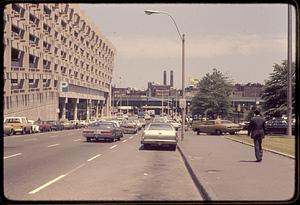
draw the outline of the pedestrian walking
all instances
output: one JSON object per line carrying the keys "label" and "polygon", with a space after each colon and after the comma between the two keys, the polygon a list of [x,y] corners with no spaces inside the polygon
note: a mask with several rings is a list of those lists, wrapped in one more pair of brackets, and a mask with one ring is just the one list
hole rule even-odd
{"label": "pedestrian walking", "polygon": [[256,109],[254,113],[255,115],[251,120],[248,127],[248,135],[249,137],[250,135],[254,142],[255,154],[257,161],[258,162],[262,161],[263,152],[262,147],[262,141],[264,137],[265,133],[265,124],[266,120],[260,115],[260,111]]}

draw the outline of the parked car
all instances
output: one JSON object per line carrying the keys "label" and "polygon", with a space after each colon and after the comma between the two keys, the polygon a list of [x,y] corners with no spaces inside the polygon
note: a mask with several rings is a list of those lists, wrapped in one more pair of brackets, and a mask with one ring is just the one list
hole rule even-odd
{"label": "parked car", "polygon": [[246,121],[239,123],[242,128],[242,130],[248,130],[248,127],[250,122]]}
{"label": "parked car", "polygon": [[140,118],[137,120],[139,120],[143,128],[144,128],[146,124],[146,120],[144,118]]}
{"label": "parked car", "polygon": [[200,133],[204,133],[215,134],[220,135],[224,133],[228,133],[232,135],[241,130],[243,130],[242,129],[241,125],[234,123],[228,120],[222,120],[218,119],[216,120],[198,121],[193,121],[192,126],[192,130],[196,132],[197,132],[198,136]]}
{"label": "parked car", "polygon": [[37,121],[37,123],[39,127],[40,132],[47,132],[53,130],[51,128],[51,124],[49,122],[45,121]]}
{"label": "parked car", "polygon": [[86,138],[87,142],[94,140],[98,141],[99,140],[108,140],[114,143],[115,139],[120,140],[120,139],[123,135],[121,128],[117,127],[117,125],[115,123],[111,122],[97,122],[95,123],[94,123],[87,128],[84,129],[82,133],[85,138]]}
{"label": "parked car", "polygon": [[174,125],[174,127],[176,131],[181,127],[181,123],[179,123],[174,120],[167,120],[167,123],[170,123],[173,127]]}
{"label": "parked car", "polygon": [[29,120],[25,117],[8,117],[4,119],[4,122],[7,126],[11,126],[13,129],[13,134],[17,133],[18,132],[22,134],[24,134],[28,133],[28,134],[32,133],[32,124],[27,121]]}
{"label": "parked car", "polygon": [[86,120],[80,120],[78,123],[78,128],[83,128],[88,127],[89,124],[88,123]]}
{"label": "parked car", "polygon": [[121,126],[123,130],[123,133],[132,133],[136,134],[138,131],[138,127],[134,120],[126,120]]}
{"label": "parked car", "polygon": [[136,123],[138,130],[141,130],[143,127],[142,123],[138,120],[140,119],[137,119],[133,121]]}
{"label": "parked car", "polygon": [[51,121],[47,121],[48,124],[49,122],[51,130],[59,131],[64,130],[64,126],[61,122],[53,120],[49,120]]}
{"label": "parked car", "polygon": [[277,118],[273,119],[266,121],[265,126],[265,130],[266,134],[287,134],[287,126],[288,126],[286,121],[284,119],[280,118]]}
{"label": "parked car", "polygon": [[63,125],[65,130],[66,129],[67,130],[75,128],[73,127],[75,126],[71,123],[69,122],[71,121],[69,121],[65,119],[66,120],[60,120],[60,121]]}
{"label": "parked car", "polygon": [[8,125],[4,123],[3,130],[3,134],[5,135],[9,135],[7,136],[13,135],[14,131],[13,126],[12,125]]}
{"label": "parked car", "polygon": [[40,132],[38,123],[33,120],[28,120],[29,124],[30,122],[32,126],[32,131],[33,133],[37,133]]}
{"label": "parked car", "polygon": [[151,145],[157,145],[161,146],[162,145],[166,145],[170,146],[173,150],[176,150],[178,139],[177,133],[175,129],[171,124],[167,123],[149,123],[145,128],[141,137],[141,145],[142,143],[145,149],[146,149]]}

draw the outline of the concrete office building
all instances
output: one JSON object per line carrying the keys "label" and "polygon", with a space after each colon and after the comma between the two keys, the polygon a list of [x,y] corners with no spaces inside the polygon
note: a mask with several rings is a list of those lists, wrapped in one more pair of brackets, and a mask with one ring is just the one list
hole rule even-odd
{"label": "concrete office building", "polygon": [[4,100],[3,108],[5,116],[24,116],[34,120],[39,119],[43,120],[66,119],[88,119],[101,116],[110,115],[111,95],[111,86],[114,58],[116,51],[114,47],[101,33],[85,15],[76,4],[39,3],[41,4],[15,3],[4,6],[4,34],[3,38],[4,48],[4,66],[3,70]]}

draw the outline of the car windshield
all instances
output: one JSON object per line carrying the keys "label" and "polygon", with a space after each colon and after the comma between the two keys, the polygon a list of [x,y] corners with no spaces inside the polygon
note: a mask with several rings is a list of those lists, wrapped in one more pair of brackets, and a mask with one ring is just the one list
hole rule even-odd
{"label": "car windshield", "polygon": [[159,124],[159,123],[155,124],[150,124],[148,128],[148,130],[161,130],[172,131],[173,129],[171,125],[162,123]]}
{"label": "car windshield", "polygon": [[110,129],[114,128],[114,124],[112,123],[95,123],[91,125],[92,128],[103,129]]}

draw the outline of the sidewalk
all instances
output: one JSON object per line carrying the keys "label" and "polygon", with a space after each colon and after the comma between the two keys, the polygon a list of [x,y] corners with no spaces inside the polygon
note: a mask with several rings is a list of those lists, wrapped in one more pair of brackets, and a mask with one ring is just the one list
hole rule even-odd
{"label": "sidewalk", "polygon": [[260,201],[269,200],[276,201],[278,200],[283,201],[291,199],[294,195],[295,175],[295,160],[290,158],[269,152],[264,151],[263,161],[259,163],[256,161],[253,147],[244,145],[228,139],[223,136],[201,134],[197,135],[191,131],[187,131],[183,141],[179,141],[178,148],[185,158],[187,163],[190,167],[196,178],[200,184],[200,189],[203,188],[207,194],[206,198],[210,200],[243,200]]}

